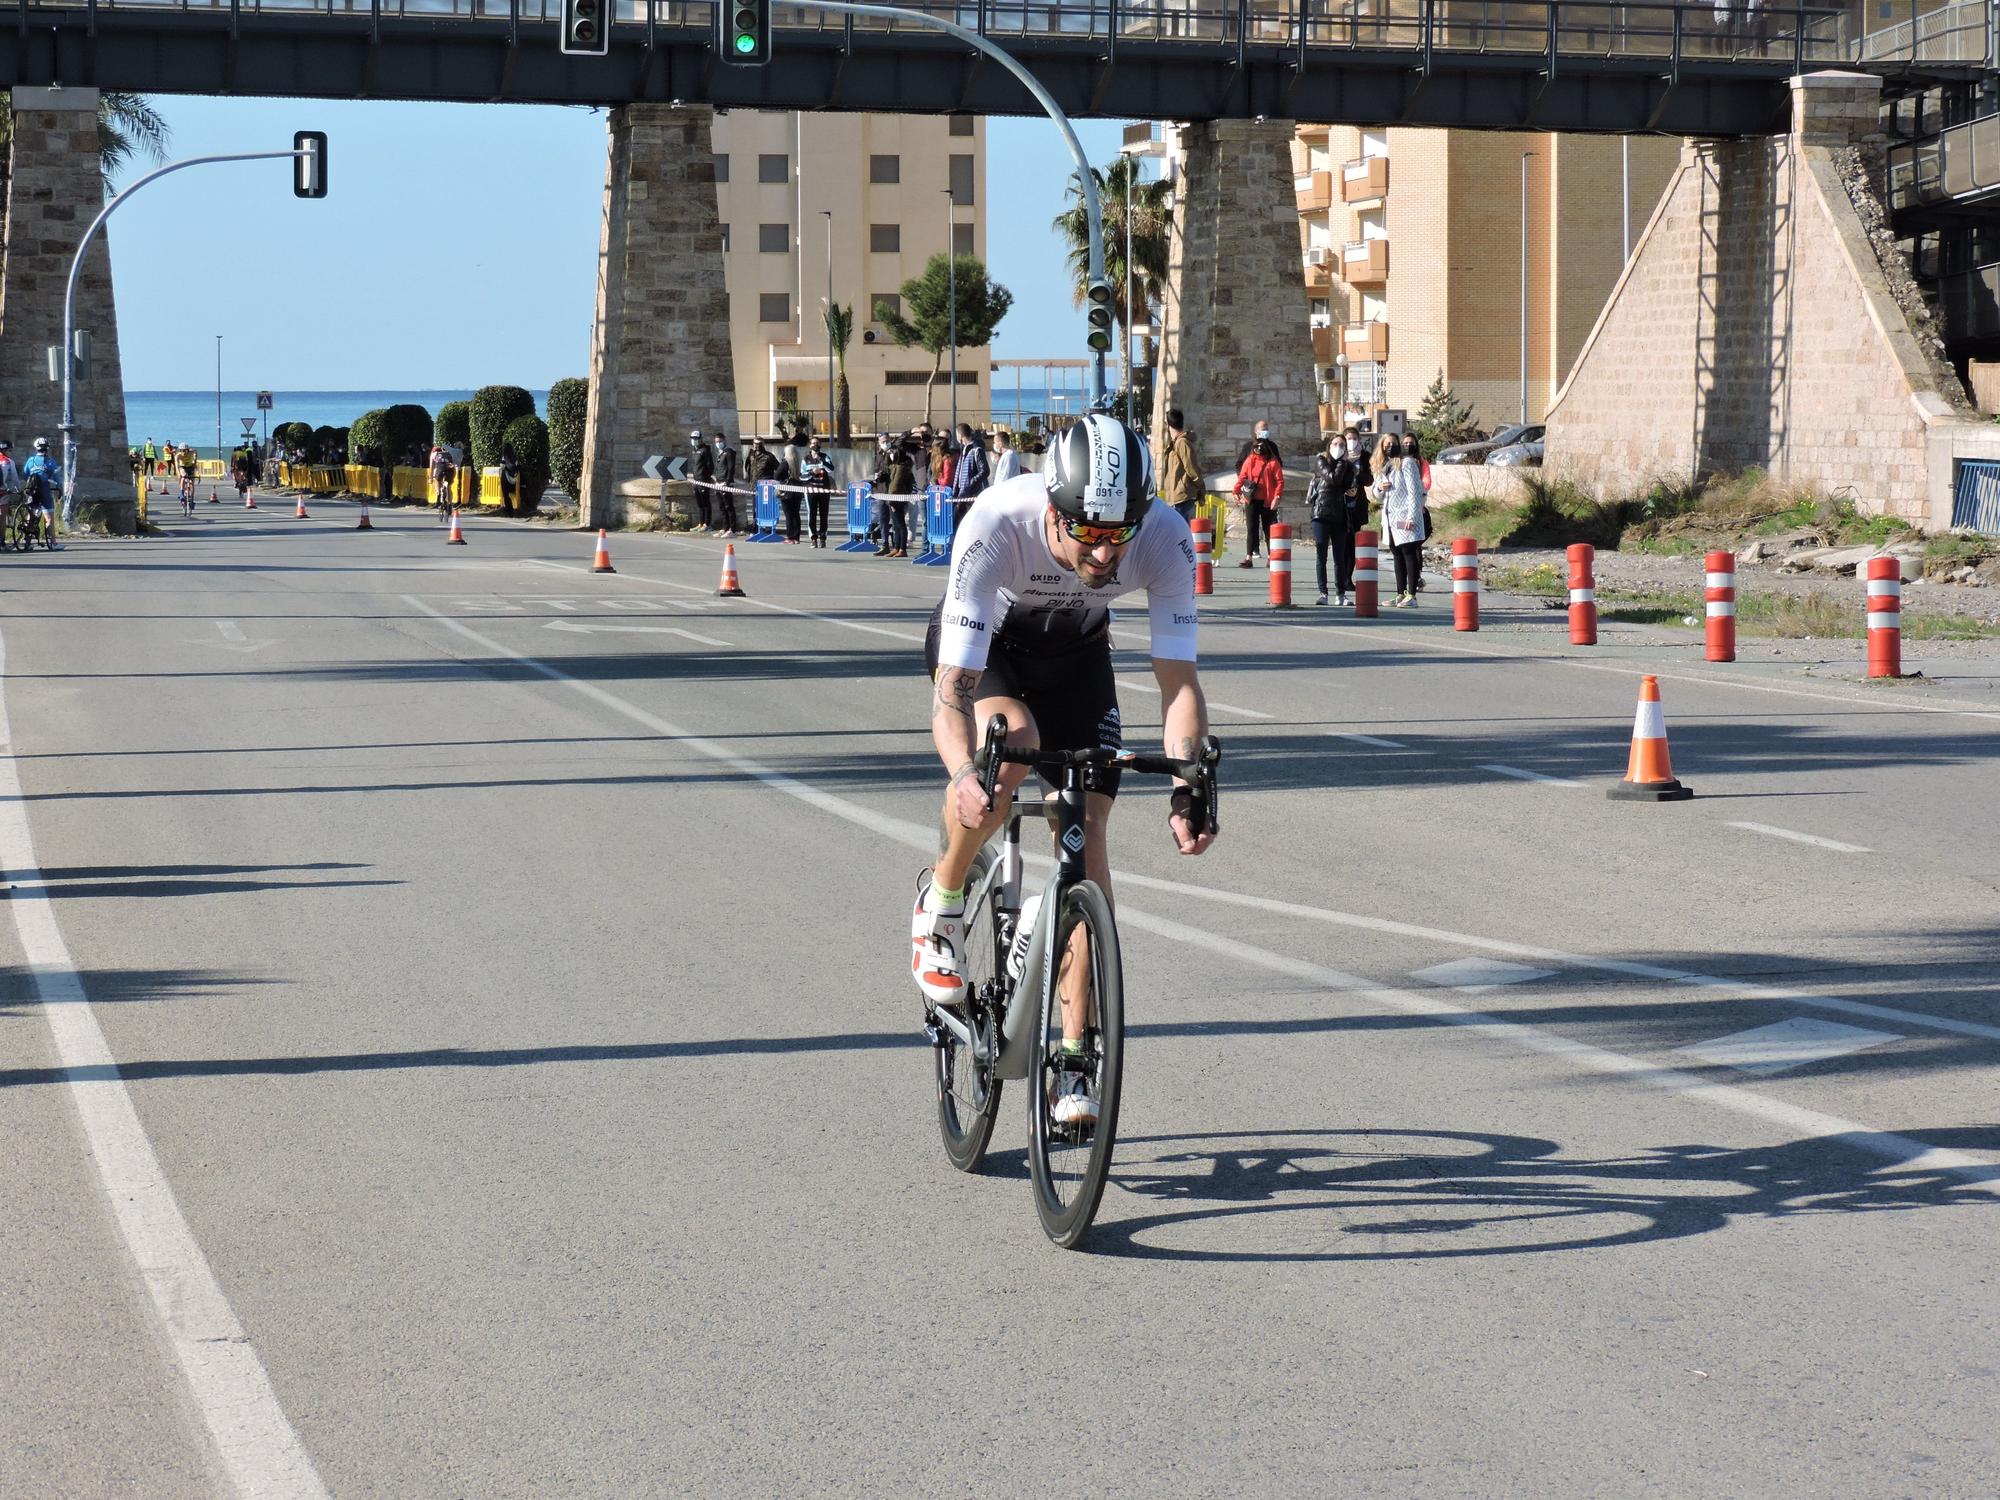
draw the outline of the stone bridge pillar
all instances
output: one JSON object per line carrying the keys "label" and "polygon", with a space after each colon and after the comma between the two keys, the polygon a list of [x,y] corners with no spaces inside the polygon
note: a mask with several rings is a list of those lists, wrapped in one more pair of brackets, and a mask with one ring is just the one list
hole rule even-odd
{"label": "stone bridge pillar", "polygon": [[[62,313],[67,276],[80,238],[105,201],[97,124],[98,92],[92,88],[14,88],[11,93],[11,153],[0,269],[0,412],[18,464],[26,462],[34,436],[45,436],[60,450],[61,384],[48,378],[47,349],[62,342]],[[75,386],[77,515],[87,523],[129,535],[136,527],[136,504],[130,475],[119,348],[108,246],[101,234],[84,260],[74,324],[92,333],[92,375]]]}
{"label": "stone bridge pillar", "polygon": [[581,499],[584,527],[622,524],[628,495],[654,496],[660,488],[643,476],[648,455],[685,453],[690,428],[734,427],[736,400],[709,108],[630,104],[611,111]]}
{"label": "stone bridge pillar", "polygon": [[1213,121],[1182,127],[1183,176],[1174,209],[1154,423],[1154,451],[1160,451],[1167,407],[1183,407],[1206,469],[1231,465],[1260,417],[1268,420],[1289,467],[1297,467],[1319,443],[1319,421],[1291,157],[1292,121]]}

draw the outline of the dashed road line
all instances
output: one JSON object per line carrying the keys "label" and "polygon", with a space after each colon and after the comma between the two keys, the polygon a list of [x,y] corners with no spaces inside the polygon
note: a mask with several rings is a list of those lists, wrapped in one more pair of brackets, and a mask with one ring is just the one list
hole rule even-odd
{"label": "dashed road line", "polygon": [[[1407,750],[1412,749],[1402,742],[1357,732],[1335,731],[1327,731],[1329,736],[1354,742],[1376,748]],[[1424,754],[1432,753],[1427,750],[1417,750],[1413,753]]]}
{"label": "dashed road line", "polygon": [[1854,845],[1819,836],[1755,822],[1743,821],[1730,821],[1727,826],[1836,852],[1851,853],[1869,853],[1874,851],[1866,847]]}
{"label": "dashed road line", "polygon": [[1532,770],[1495,763],[1480,763],[1477,768],[1519,780],[1561,787],[1578,788],[1586,786],[1584,782],[1549,775]]}

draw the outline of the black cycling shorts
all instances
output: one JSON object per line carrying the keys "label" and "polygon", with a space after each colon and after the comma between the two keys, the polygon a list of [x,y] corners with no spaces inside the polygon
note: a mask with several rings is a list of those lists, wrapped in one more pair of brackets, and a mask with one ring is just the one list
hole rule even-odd
{"label": "black cycling shorts", "polygon": [[[977,691],[978,698],[1007,697],[1022,702],[1034,718],[1041,746],[1048,749],[1123,748],[1108,621],[1087,634],[1063,638],[1040,635],[1032,642],[1009,638],[1004,625],[995,634]],[[1115,798],[1122,778],[1122,767],[1090,767],[1084,775],[1085,788]],[[939,668],[938,651],[943,605],[941,600],[929,621],[925,639],[926,669],[934,682]],[[1048,772],[1039,772],[1051,787],[1059,783]]]}

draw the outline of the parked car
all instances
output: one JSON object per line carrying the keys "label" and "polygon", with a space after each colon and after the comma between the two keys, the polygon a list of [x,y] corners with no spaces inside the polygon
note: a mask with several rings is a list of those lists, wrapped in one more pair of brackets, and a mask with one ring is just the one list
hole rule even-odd
{"label": "parked car", "polygon": [[1523,424],[1507,424],[1497,429],[1490,437],[1445,448],[1436,455],[1434,462],[1442,464],[1484,464],[1493,451],[1521,440],[1521,435],[1529,429]]}
{"label": "parked car", "polygon": [[1496,449],[1487,457],[1486,463],[1491,466],[1539,466],[1543,461],[1545,426],[1533,425],[1524,430],[1513,443]]}

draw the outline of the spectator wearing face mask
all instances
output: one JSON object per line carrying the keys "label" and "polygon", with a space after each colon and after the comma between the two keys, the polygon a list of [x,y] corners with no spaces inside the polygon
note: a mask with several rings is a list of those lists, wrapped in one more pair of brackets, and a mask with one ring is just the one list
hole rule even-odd
{"label": "spectator wearing face mask", "polygon": [[1271,433],[1268,421],[1260,419],[1256,422],[1253,438],[1244,444],[1239,451],[1237,460],[1239,467],[1245,458],[1249,456],[1258,443],[1269,444],[1272,455],[1282,464],[1282,454]]}
{"label": "spectator wearing face mask", "polygon": [[1257,559],[1260,535],[1268,535],[1269,528],[1276,520],[1284,488],[1284,476],[1275,445],[1266,436],[1254,440],[1239,466],[1234,492],[1245,519],[1246,555],[1237,565],[1241,568],[1251,567]]}
{"label": "spectator wearing face mask", "polygon": [[1383,438],[1378,453],[1376,488],[1381,497],[1384,528],[1393,553],[1397,591],[1392,607],[1416,606],[1422,565],[1423,491],[1416,439],[1401,440],[1392,434]]}
{"label": "spectator wearing face mask", "polygon": [[722,535],[729,538],[738,535],[736,496],[729,487],[736,483],[739,471],[738,454],[724,432],[717,431],[713,441],[714,475],[722,521]]}

